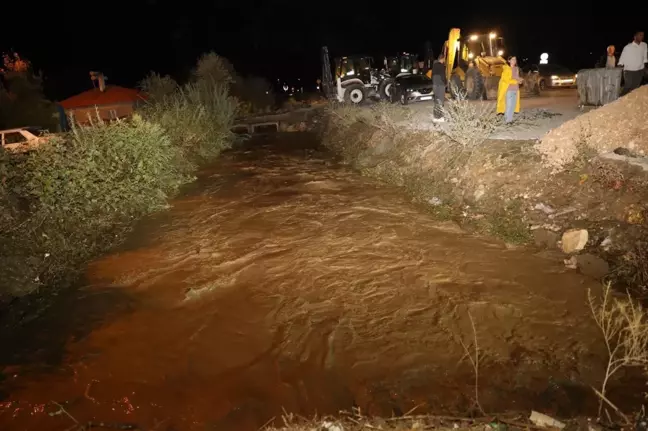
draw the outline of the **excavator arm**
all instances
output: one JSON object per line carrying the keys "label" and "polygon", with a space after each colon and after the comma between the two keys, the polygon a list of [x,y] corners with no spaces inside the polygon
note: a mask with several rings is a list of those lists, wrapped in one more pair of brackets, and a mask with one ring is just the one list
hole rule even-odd
{"label": "excavator arm", "polygon": [[459,28],[452,28],[449,33],[449,36],[445,46],[446,62],[446,78],[449,83],[454,67],[455,60],[458,52],[460,41],[461,32]]}

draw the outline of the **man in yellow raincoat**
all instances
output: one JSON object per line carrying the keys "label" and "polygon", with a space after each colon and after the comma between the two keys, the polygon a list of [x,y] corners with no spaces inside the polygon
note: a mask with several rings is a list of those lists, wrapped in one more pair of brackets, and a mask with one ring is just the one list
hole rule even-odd
{"label": "man in yellow raincoat", "polygon": [[513,120],[513,114],[520,112],[520,86],[523,81],[517,63],[517,58],[513,56],[508,59],[509,65],[505,65],[503,69],[498,88],[497,107],[497,113],[505,114],[505,122],[510,124]]}

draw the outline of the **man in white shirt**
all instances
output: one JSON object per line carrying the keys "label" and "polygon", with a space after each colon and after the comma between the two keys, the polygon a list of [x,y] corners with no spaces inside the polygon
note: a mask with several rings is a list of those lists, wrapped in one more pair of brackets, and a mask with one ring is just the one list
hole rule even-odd
{"label": "man in white shirt", "polygon": [[619,59],[618,64],[624,68],[624,87],[622,93],[624,95],[639,87],[643,78],[645,65],[648,61],[648,45],[643,41],[644,37],[644,31],[635,33],[634,40],[625,46]]}

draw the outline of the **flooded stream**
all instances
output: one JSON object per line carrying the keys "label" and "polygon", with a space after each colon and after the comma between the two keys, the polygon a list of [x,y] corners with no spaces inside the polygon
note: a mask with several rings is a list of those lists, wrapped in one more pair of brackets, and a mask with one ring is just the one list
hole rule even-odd
{"label": "flooded stream", "polygon": [[474,372],[463,345],[473,355],[475,338],[480,352],[478,400],[487,411],[538,409],[559,414],[590,411],[593,403],[588,386],[601,380],[602,345],[586,304],[586,289],[599,284],[565,269],[559,261],[466,233],[450,222],[439,222],[407,200],[399,190],[377,183],[337,164],[308,134],[297,133],[255,138],[243,147],[226,153],[165,212],[141,222],[126,245],[89,265],[84,288],[60,294],[46,314],[3,337],[2,364],[0,430],[66,430],[78,423],[135,424],[140,430],[255,430],[287,411],[307,416],[360,408],[364,414],[399,415],[409,411],[468,414],[475,403]]}

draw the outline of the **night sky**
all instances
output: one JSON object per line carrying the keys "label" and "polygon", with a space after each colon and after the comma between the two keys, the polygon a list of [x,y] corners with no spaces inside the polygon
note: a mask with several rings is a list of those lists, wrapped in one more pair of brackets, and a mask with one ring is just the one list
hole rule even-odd
{"label": "night sky", "polygon": [[[496,31],[504,37],[508,52],[522,57],[537,58],[543,52],[550,53],[550,61],[575,69],[592,66],[610,44],[616,44],[618,51],[630,40],[637,29],[644,30],[648,10],[642,2],[620,3],[617,11],[604,10],[600,2],[487,2],[452,1],[445,5],[438,1],[379,2],[245,1],[215,2],[209,1],[111,0],[92,2],[65,1],[36,3],[22,0],[2,5],[0,51],[12,49],[30,60],[45,75],[46,94],[57,101],[91,87],[88,71],[93,70],[103,71],[111,84],[133,86],[151,70],[171,75],[181,80],[186,77],[200,53],[212,50],[230,59],[240,73],[290,81],[314,82],[320,74],[320,47],[328,44],[332,56],[365,53],[380,59],[382,55],[403,51],[422,53],[425,40],[431,41],[435,54],[440,49],[451,27],[460,27],[464,33]],[[564,14],[545,12],[555,6]],[[579,10],[600,11],[577,16]],[[623,17],[633,6],[636,10],[628,17]]]}

